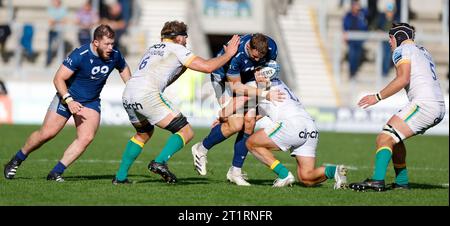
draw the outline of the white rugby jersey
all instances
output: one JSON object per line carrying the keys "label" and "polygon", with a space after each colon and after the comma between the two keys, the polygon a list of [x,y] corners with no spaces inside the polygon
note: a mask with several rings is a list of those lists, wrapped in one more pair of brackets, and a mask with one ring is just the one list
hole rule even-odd
{"label": "white rugby jersey", "polygon": [[435,65],[431,56],[427,50],[411,41],[405,41],[404,43],[395,49],[392,55],[392,59],[396,67],[404,63],[409,63],[411,66],[411,76],[409,85],[405,88],[409,101],[417,100],[422,101],[436,101],[443,102],[444,98],[441,89],[438,77],[435,70]]}
{"label": "white rugby jersey", "polygon": [[140,62],[137,71],[134,72],[131,78],[127,83],[126,87],[126,91],[138,95],[144,96],[152,92],[164,92],[164,89],[176,80],[181,74],[182,70],[190,64],[195,57],[195,55],[183,45],[177,44],[169,40],[162,40],[164,41],[150,47],[145,53]]}
{"label": "white rugby jersey", "polygon": [[275,122],[291,120],[302,120],[306,119],[309,120],[313,120],[309,114],[307,113],[299,99],[295,95],[287,86],[284,82],[278,79],[270,81],[272,82],[271,89],[277,89],[284,93],[286,98],[281,102],[272,102],[264,99],[259,102],[258,107],[259,113],[262,115],[268,116],[271,120]]}

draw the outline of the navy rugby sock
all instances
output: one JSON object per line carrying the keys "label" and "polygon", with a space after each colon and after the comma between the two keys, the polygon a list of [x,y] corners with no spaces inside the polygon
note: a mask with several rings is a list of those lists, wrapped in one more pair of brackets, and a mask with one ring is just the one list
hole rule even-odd
{"label": "navy rugby sock", "polygon": [[16,153],[15,158],[15,160],[17,160],[21,162],[22,161],[24,161],[27,157],[28,156],[24,154],[21,149]]}
{"label": "navy rugby sock", "polygon": [[210,149],[215,145],[225,140],[226,138],[222,133],[221,128],[222,124],[219,124],[212,128],[208,136],[204,139],[202,143],[205,148],[209,150]]}
{"label": "navy rugby sock", "polygon": [[236,139],[234,147],[234,154],[232,164],[233,166],[238,168],[242,168],[243,165],[248,152],[248,150],[246,146],[246,142],[248,138],[250,135],[245,133],[242,131],[240,131]]}
{"label": "navy rugby sock", "polygon": [[58,162],[52,170],[51,173],[54,173],[63,174],[66,168],[66,166],[59,161]]}

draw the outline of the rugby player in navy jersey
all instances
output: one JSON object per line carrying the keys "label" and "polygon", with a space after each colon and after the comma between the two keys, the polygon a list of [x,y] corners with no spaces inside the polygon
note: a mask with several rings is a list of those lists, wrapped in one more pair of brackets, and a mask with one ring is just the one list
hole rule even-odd
{"label": "rugby player in navy jersey", "polygon": [[[192,152],[195,169],[200,175],[206,175],[207,151],[217,144],[223,141],[234,134],[239,132],[234,145],[234,154],[232,164],[227,174],[227,179],[231,182],[243,186],[251,185],[246,181],[246,177],[241,170],[248,151],[245,144],[248,137],[253,133],[255,122],[256,110],[249,104],[246,106],[251,110],[244,110],[239,114],[246,101],[253,100],[247,103],[254,103],[256,98],[266,99],[272,101],[282,101],[285,94],[278,90],[265,91],[249,85],[254,82],[254,75],[255,69],[264,65],[271,60],[276,60],[277,54],[277,47],[275,41],[269,37],[260,33],[245,35],[241,37],[238,52],[227,64],[211,73],[211,81],[216,93],[216,97],[222,109],[218,115],[230,115],[230,112],[236,112],[225,119],[227,120],[214,125],[209,134],[203,141],[195,144],[192,148]],[[223,49],[219,54],[223,54]]]}
{"label": "rugby player in navy jersey", "polygon": [[5,166],[4,171],[4,175],[6,179],[13,179],[18,168],[28,155],[56,136],[64,127],[71,116],[73,116],[77,132],[76,138],[68,147],[65,151],[62,157],[48,175],[46,180],[53,180],[59,182],[64,182],[62,175],[65,169],[71,165],[86,149],[93,140],[100,122],[100,94],[111,72],[116,68],[119,72],[121,77],[124,82],[128,81],[131,75],[130,69],[122,55],[118,50],[113,49],[115,33],[108,25],[101,25],[95,29],[93,41],[74,50],[70,54],[63,62],[57,71],[53,81],[57,92],[52,101],[49,107],[43,123],[40,129],[32,133],[27,139],[24,145],[12,158]]}

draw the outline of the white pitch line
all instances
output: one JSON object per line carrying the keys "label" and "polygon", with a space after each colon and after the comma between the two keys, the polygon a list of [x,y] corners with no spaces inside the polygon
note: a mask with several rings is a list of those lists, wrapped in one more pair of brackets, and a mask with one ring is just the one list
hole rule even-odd
{"label": "white pitch line", "polygon": [[[84,163],[99,163],[116,164],[120,164],[121,160],[111,160],[91,159],[80,159],[75,162]],[[447,168],[439,168],[419,167],[406,167],[410,170],[414,170],[414,171],[418,170],[427,171],[449,171],[449,169]],[[372,169],[374,168],[371,166],[359,166],[345,165],[349,170]],[[189,165],[193,164],[192,161],[170,161],[171,164],[184,165],[188,164]],[[29,161],[48,162],[56,162],[60,160],[54,159],[55,160],[47,159],[32,159]],[[137,160],[133,163],[139,164],[143,164],[143,163],[147,164],[150,160],[147,161]],[[257,162],[247,162],[246,165],[262,165],[261,163]],[[287,163],[283,163],[283,165],[295,167],[297,165],[294,163],[285,162]],[[220,162],[218,163],[213,163],[216,165],[229,165],[229,163]],[[322,165],[337,165],[335,164],[325,163]],[[7,159],[0,159],[2,161],[7,161]]]}

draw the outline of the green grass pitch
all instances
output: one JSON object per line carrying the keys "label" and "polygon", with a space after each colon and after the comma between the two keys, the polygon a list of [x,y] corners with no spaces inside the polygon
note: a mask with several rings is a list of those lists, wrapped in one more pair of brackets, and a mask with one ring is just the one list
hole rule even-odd
{"label": "green grass pitch", "polygon": [[[130,179],[137,183],[130,185],[112,186],[111,181],[119,166],[122,152],[128,140],[134,133],[132,126],[101,126],[95,139],[81,158],[68,168],[64,174],[66,183],[49,182],[45,180],[47,174],[61,157],[63,152],[76,136],[74,127],[68,126],[54,139],[29,156],[19,169],[15,180],[0,179],[0,205],[117,205],[176,206],[317,206],[330,205],[358,206],[377,205],[430,205],[449,206],[449,136],[419,136],[406,141],[408,170],[412,190],[406,191],[368,192],[360,193],[349,190],[332,190],[333,181],[329,180],[316,187],[310,188],[303,187],[297,182],[295,186],[278,189],[270,187],[276,175],[249,154],[243,168],[249,176],[250,187],[239,187],[226,181],[226,172],[231,164],[234,136],[213,149],[208,156],[208,175],[203,177],[198,175],[193,168],[190,148],[196,142],[202,139],[209,131],[208,129],[195,129],[196,134],[194,140],[169,160],[169,167],[178,177],[180,183],[173,185],[164,183],[160,177],[147,171],[147,164],[159,153],[170,133],[157,128],[153,137],[130,170]],[[371,175],[374,159],[375,134],[354,134],[321,132],[317,154],[317,164],[345,164],[351,167],[348,176],[349,182],[360,181]],[[23,144],[27,136],[39,126],[0,125],[0,159],[2,167]],[[294,173],[296,172],[295,160],[286,153],[276,153],[280,161]],[[391,164],[387,176],[387,183],[393,182],[394,172]]]}

